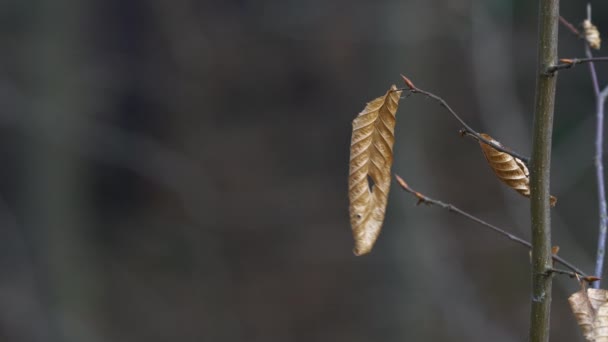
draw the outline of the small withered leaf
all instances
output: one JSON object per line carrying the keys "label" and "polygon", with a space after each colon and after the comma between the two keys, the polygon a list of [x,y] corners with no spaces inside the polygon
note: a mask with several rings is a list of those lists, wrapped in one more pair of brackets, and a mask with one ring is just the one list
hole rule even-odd
{"label": "small withered leaf", "polygon": [[[529,173],[528,169],[524,163],[519,159],[514,157],[507,153],[499,151],[481,141],[479,143],[483,153],[488,163],[500,181],[507,185],[522,195],[529,198],[530,196]],[[481,136],[485,139],[502,147],[500,143],[487,134],[482,133]],[[557,198],[551,195],[550,200],[550,204],[552,207],[556,205]]]}
{"label": "small withered leaf", "polygon": [[572,311],[584,336],[587,341],[608,341],[608,291],[601,289],[583,289],[571,295],[568,299]]}
{"label": "small withered leaf", "polygon": [[583,23],[583,27],[585,36],[585,40],[586,40],[591,48],[596,49],[600,49],[601,44],[601,40],[599,32],[596,26],[592,24],[593,23],[589,20],[584,20]]}
{"label": "small withered leaf", "polygon": [[362,255],[370,252],[380,232],[384,220],[391,180],[390,172],[393,160],[394,131],[396,122],[395,116],[402,91],[398,91],[394,84],[386,94],[368,103],[364,109],[353,121],[353,125],[350,152],[349,191],[349,206],[351,226],[355,242],[355,246],[353,251],[355,255]]}

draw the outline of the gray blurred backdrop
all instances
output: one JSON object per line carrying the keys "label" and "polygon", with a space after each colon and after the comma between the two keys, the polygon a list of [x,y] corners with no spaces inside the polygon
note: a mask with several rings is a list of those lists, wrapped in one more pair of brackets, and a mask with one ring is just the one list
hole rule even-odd
{"label": "gray blurred backdrop", "polygon": [[[381,95],[405,73],[420,87],[441,95],[475,128],[529,155],[535,78],[537,1],[477,0],[345,0],[325,1],[259,0],[175,1],[159,0],[7,0],[0,3],[0,338],[4,341],[212,341],[526,341],[530,285],[528,251],[439,208],[416,207],[414,199],[393,186],[384,229],[371,256],[354,257],[348,216],[347,183],[351,121],[369,100]],[[420,191],[449,202],[527,238],[529,234],[529,201],[497,182],[474,141],[458,137],[459,124],[434,102],[417,96],[402,100],[398,114],[394,170]],[[594,101],[587,65],[560,72],[555,125],[552,193],[560,199],[553,213],[554,241],[563,256],[592,273],[598,221],[593,163]],[[555,285],[552,324],[553,341],[582,341],[565,299],[578,288],[576,282],[560,276]],[[561,28],[560,57],[583,57],[582,42]],[[562,1],[562,15],[576,24],[585,17],[585,1]],[[608,3],[595,1],[594,18],[602,33],[608,32]],[[600,81],[608,82],[608,68],[599,65]]]}

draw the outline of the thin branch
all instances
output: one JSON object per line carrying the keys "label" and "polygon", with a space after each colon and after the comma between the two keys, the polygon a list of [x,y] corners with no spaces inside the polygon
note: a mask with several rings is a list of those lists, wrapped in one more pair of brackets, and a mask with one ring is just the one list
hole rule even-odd
{"label": "thin branch", "polygon": [[[600,91],[599,83],[594,61],[598,61],[599,58],[594,58],[589,43],[585,40],[585,52],[588,60],[590,60],[589,65],[589,69],[596,102],[596,118],[597,122],[596,126],[595,153],[595,163],[597,183],[599,218],[599,223],[598,240],[596,256],[595,272],[598,277],[602,277],[604,265],[608,224],[608,211],[606,199],[605,181],[603,163],[603,145],[604,115],[605,102],[608,95],[608,86]],[[591,21],[591,5],[587,4],[587,20]],[[591,285],[597,289],[600,285],[600,280]]]}
{"label": "thin branch", "polygon": [[526,164],[529,164],[529,158],[511,150],[501,145],[484,138],[464,121],[447,103],[447,102],[440,97],[430,92],[418,88],[405,76],[401,75],[408,88],[401,88],[400,91],[408,91],[413,94],[422,94],[436,101],[456,118],[464,128],[460,131],[462,135],[467,135],[473,137],[473,138],[490,146],[497,150],[508,154],[519,159]]}
{"label": "thin branch", "polygon": [[[608,57],[590,57],[586,58],[559,59],[560,64],[555,65],[548,68],[547,73],[553,73],[556,71],[571,68],[579,64],[590,63],[590,68],[592,64],[593,66],[593,62],[608,62]],[[586,54],[589,55],[590,51]]]}
{"label": "thin branch", "polygon": [[[588,63],[591,77],[592,80],[592,84],[595,96],[598,97],[600,92],[599,85],[599,83],[596,70],[595,65],[593,61],[592,61]],[[594,58],[590,47],[588,43],[586,41],[585,43],[585,52],[588,59],[590,59]]]}
{"label": "thin branch", "polygon": [[571,23],[561,16],[559,18],[560,23],[562,24],[568,29],[575,35],[579,38],[582,39],[584,38],[578,29]]}
{"label": "thin branch", "polygon": [[[431,205],[435,205],[462,216],[487,228],[529,249],[533,248],[532,247],[531,243],[525,240],[483,220],[456,207],[451,204],[447,203],[428,197],[413,189],[399,176],[395,174],[395,177],[401,188],[405,191],[414,195],[418,200],[418,204],[422,203]],[[587,275],[581,270],[566,260],[554,254],[553,258],[556,262],[561,264],[576,274],[578,274],[583,277]]]}
{"label": "thin branch", "polygon": [[550,275],[551,273],[558,274],[566,275],[572,278],[576,278],[578,280],[579,277],[580,279],[580,275],[577,273],[570,271],[556,268],[552,268],[547,270],[547,275]]}
{"label": "thin branch", "polygon": [[[596,99],[596,115],[597,119],[596,134],[596,149],[595,162],[597,182],[599,213],[599,223],[598,244],[596,258],[596,262],[595,273],[601,278],[604,266],[607,234],[608,228],[608,211],[606,199],[605,181],[603,163],[603,140],[604,118],[604,111],[606,99],[608,96],[608,87],[604,88]],[[599,282],[593,283],[594,287],[599,288]]]}
{"label": "thin branch", "polygon": [[[593,87],[596,98],[599,97],[600,92],[598,79],[597,74],[594,63],[590,61],[589,65],[592,82]],[[593,58],[593,54],[592,54],[590,46],[587,40],[585,40],[585,50],[587,58]],[[591,21],[591,6],[589,3],[587,6],[587,20]]]}

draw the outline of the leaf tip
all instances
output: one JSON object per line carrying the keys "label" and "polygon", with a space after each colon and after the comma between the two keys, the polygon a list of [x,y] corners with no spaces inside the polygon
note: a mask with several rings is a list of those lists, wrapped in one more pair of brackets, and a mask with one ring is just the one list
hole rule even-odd
{"label": "leaf tip", "polygon": [[371,248],[365,248],[361,246],[355,246],[357,247],[353,248],[353,254],[356,256],[361,256],[367,254],[368,254],[371,252]]}

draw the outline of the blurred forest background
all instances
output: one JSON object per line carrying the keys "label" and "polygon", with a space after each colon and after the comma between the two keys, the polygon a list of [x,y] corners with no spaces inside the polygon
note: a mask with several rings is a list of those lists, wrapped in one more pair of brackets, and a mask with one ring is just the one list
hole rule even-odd
{"label": "blurred forest background", "polygon": [[[332,1],[162,0],[9,0],[0,2],[0,336],[2,341],[352,341],[522,341],[527,339],[530,287],[528,251],[439,208],[415,207],[415,199],[393,186],[384,230],[370,256],[354,257],[348,216],[347,183],[351,121],[370,99],[381,95],[405,73],[420,87],[444,97],[473,127],[529,155],[536,62],[537,0],[426,0]],[[402,101],[398,112],[394,170],[421,192],[451,203],[522,236],[529,237],[529,201],[497,182],[474,141],[458,137],[459,124],[435,103],[415,95]],[[594,99],[587,65],[560,72],[555,125],[552,193],[560,199],[553,213],[554,243],[562,248],[559,254],[592,273],[598,221],[593,163]],[[577,287],[576,282],[559,276],[554,289],[552,341],[583,341],[565,300]],[[560,57],[583,57],[583,42],[560,27]],[[562,15],[578,25],[585,17],[585,2],[563,0]],[[608,3],[595,0],[594,22],[608,38]],[[608,67],[598,65],[600,81],[608,83]]]}

